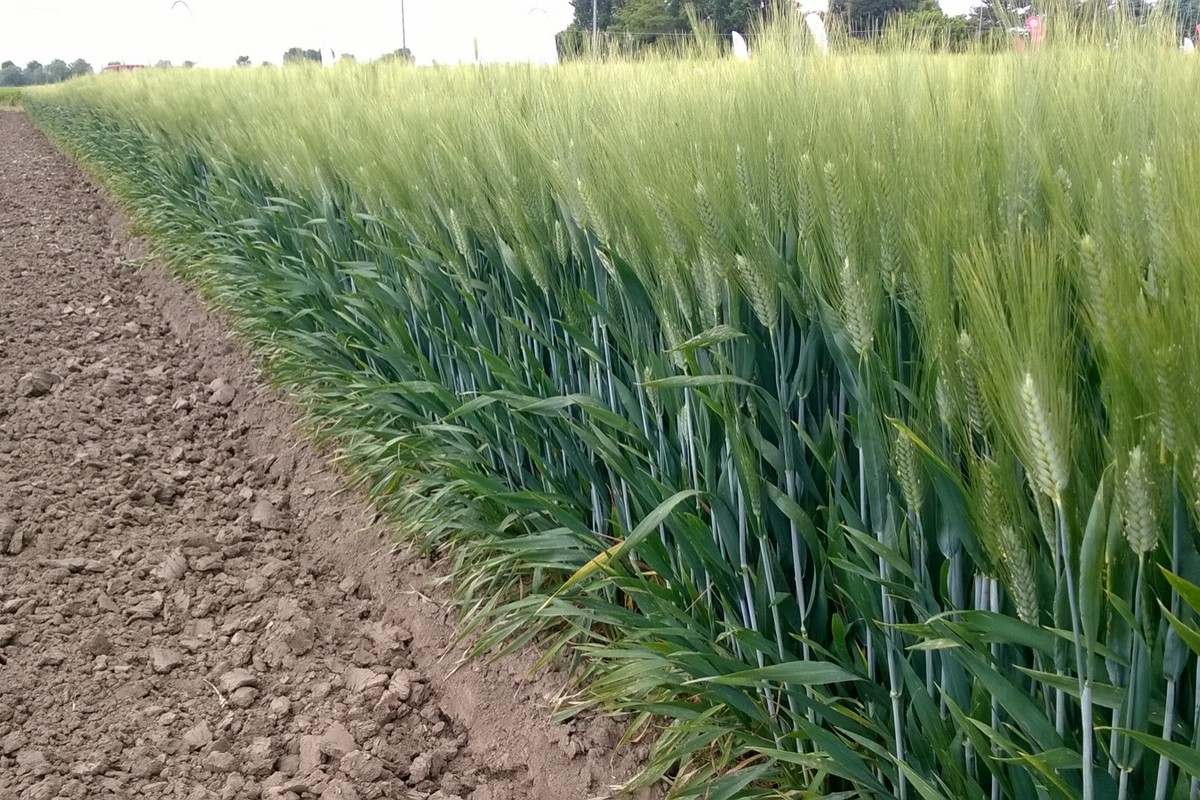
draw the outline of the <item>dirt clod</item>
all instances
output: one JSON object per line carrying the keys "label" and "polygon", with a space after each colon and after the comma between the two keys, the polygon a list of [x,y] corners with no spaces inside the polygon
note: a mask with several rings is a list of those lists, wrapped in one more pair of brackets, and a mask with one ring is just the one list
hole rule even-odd
{"label": "dirt clod", "polygon": [[61,379],[52,373],[42,370],[37,370],[25,374],[17,382],[17,394],[22,397],[30,398],[39,397],[49,394],[53,388]]}
{"label": "dirt clod", "polygon": [[166,648],[154,647],[150,649],[149,657],[154,673],[165,674],[169,673],[177,667],[185,663],[187,659],[183,653],[178,651]]}
{"label": "dirt clod", "polygon": [[268,500],[262,499],[255,504],[251,513],[251,522],[268,531],[284,531],[288,529],[288,522],[285,514]]}
{"label": "dirt clod", "polygon": [[203,720],[182,734],[182,743],[190,750],[199,750],[210,744],[213,740],[213,735],[210,727],[207,721]]}
{"label": "dirt clod", "polygon": [[320,796],[321,800],[360,800],[360,796],[352,784],[345,780],[340,778],[333,778],[328,784]]}
{"label": "dirt clod", "polygon": [[244,686],[234,691],[229,697],[229,701],[235,708],[246,709],[254,705],[259,695],[258,690],[252,687]]}
{"label": "dirt clod", "polygon": [[319,746],[321,753],[335,760],[339,760],[347,754],[357,749],[358,745],[354,737],[347,728],[339,723],[334,723],[329,727],[321,738]]}
{"label": "dirt clod", "polygon": [[222,380],[218,380],[209,386],[211,393],[209,397],[209,402],[215,405],[222,406],[227,406],[231,405],[235,398],[237,393],[235,388]]}
{"label": "dirt clod", "polygon": [[239,689],[246,687],[254,687],[258,685],[259,679],[253,672],[245,669],[234,669],[222,674],[219,680],[220,688],[227,694],[231,694]]}

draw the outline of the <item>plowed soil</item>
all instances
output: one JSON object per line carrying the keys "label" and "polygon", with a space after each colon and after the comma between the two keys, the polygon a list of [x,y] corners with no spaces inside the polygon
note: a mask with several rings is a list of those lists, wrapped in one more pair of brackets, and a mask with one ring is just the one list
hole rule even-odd
{"label": "plowed soil", "polygon": [[547,722],[554,677],[529,678],[526,659],[453,669],[461,649],[453,643],[453,616],[426,587],[429,564],[396,550],[323,455],[304,443],[286,400],[260,384],[254,365],[219,320],[144,255],[146,245],[127,237],[121,212],[20,113],[0,111],[0,800],[66,798],[309,798],[566,799],[600,796],[628,770],[611,756],[618,728],[602,719],[572,728]]}

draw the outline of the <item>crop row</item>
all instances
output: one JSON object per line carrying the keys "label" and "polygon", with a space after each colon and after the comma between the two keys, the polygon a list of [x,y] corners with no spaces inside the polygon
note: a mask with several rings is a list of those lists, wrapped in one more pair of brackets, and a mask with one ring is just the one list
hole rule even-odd
{"label": "crop row", "polygon": [[755,61],[575,65],[553,68],[291,70],[108,76],[28,94],[24,104],[40,125],[111,185],[176,269],[229,311],[376,500],[414,541],[450,560],[454,590],[484,650],[536,642],[579,678],[564,714],[595,706],[624,712],[659,742],[643,780],[668,779],[679,797],[1196,798],[1200,726],[1198,492],[1200,485],[1200,242],[1198,64],[1165,48],[1065,46],[1031,54],[795,57],[764,42]]}

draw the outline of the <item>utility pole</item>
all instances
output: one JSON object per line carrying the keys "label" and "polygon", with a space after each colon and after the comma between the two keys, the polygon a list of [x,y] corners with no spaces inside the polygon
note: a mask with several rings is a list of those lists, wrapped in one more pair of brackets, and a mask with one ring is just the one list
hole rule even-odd
{"label": "utility pole", "polygon": [[592,5],[593,18],[592,33],[592,47],[593,59],[596,55],[597,51],[598,27],[598,0],[593,0]]}
{"label": "utility pole", "polygon": [[401,0],[400,4],[402,29],[402,48],[407,55],[406,30],[405,7],[405,0]]}

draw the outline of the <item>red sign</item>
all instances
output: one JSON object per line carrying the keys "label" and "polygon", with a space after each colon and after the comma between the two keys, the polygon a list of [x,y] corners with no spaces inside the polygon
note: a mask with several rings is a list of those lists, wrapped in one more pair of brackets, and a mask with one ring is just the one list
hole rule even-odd
{"label": "red sign", "polygon": [[1040,18],[1036,15],[1032,15],[1026,19],[1026,27],[1029,33],[1032,44],[1038,45],[1044,35],[1044,30]]}

